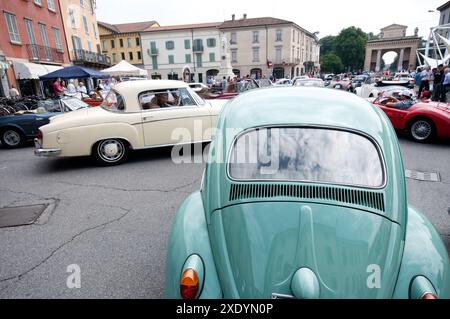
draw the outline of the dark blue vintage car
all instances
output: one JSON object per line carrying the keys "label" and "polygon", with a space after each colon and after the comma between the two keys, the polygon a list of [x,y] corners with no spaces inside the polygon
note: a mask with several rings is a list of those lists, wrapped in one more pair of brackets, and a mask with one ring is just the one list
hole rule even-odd
{"label": "dark blue vintage car", "polygon": [[0,117],[0,141],[3,147],[8,148],[17,148],[23,146],[27,141],[37,137],[39,127],[49,123],[50,117],[60,114],[88,107],[88,105],[80,100],[75,98],[63,98],[59,100],[49,100],[39,101],[39,106],[36,110],[28,111],[20,111],[13,115],[5,116]]}

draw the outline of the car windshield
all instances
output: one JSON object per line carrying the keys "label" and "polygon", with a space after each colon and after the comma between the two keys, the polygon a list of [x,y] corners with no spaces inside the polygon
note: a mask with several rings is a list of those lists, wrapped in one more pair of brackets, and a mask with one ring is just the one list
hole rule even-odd
{"label": "car windshield", "polygon": [[88,104],[76,98],[72,98],[70,99],[66,99],[62,100],[64,104],[68,107],[70,111],[74,111],[80,109],[89,107],[88,106]]}
{"label": "car windshield", "polygon": [[231,178],[237,180],[274,180],[328,183],[343,185],[350,185],[373,188],[378,188],[383,186],[385,179],[384,166],[378,149],[370,139],[356,133],[332,129],[319,128],[279,127],[275,128],[262,128],[246,132],[237,138],[230,151],[228,169],[228,173]]}

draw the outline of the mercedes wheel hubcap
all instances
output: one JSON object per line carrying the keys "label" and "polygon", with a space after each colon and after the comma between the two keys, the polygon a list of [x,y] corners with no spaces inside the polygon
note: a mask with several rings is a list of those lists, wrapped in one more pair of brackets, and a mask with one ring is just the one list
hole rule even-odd
{"label": "mercedes wheel hubcap", "polygon": [[124,145],[120,142],[116,140],[109,140],[102,142],[99,146],[99,154],[103,160],[110,162],[114,162],[119,160],[123,157],[124,151]]}

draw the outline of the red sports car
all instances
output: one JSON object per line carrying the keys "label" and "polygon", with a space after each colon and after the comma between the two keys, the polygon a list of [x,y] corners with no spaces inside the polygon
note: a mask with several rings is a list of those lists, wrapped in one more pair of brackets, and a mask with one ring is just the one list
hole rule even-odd
{"label": "red sports car", "polygon": [[369,101],[378,106],[384,111],[389,118],[393,126],[396,130],[408,132],[412,139],[418,142],[428,142],[435,138],[446,139],[450,139],[450,104],[446,103],[427,101],[418,101],[407,109],[400,109],[392,107],[387,107],[385,103],[392,102],[389,97],[381,96],[375,99],[368,99]]}

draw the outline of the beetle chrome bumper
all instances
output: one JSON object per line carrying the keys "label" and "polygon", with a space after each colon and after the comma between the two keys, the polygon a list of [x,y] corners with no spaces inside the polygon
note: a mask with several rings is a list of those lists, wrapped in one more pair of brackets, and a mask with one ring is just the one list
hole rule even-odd
{"label": "beetle chrome bumper", "polygon": [[36,139],[34,140],[35,146],[34,154],[37,156],[42,157],[52,157],[57,156],[61,154],[61,149],[57,148],[49,149],[42,149],[38,139]]}

